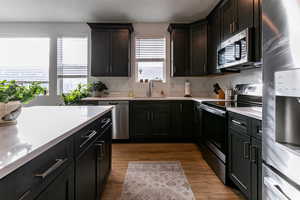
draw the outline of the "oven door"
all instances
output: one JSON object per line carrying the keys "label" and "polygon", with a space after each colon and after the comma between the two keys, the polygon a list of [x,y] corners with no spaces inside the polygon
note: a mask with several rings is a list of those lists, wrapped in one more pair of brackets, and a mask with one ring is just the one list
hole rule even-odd
{"label": "oven door", "polygon": [[207,147],[216,154],[216,156],[220,159],[225,163],[226,161],[226,143],[227,145],[226,138],[227,131],[226,120],[226,111],[221,110],[205,105],[201,104],[202,114],[202,122],[203,134],[205,142],[204,142]]}

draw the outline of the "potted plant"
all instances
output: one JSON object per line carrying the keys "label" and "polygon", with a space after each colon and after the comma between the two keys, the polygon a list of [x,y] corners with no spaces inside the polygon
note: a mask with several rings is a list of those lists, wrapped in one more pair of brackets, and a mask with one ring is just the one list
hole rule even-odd
{"label": "potted plant", "polygon": [[0,81],[0,126],[5,126],[9,125],[16,124],[16,120],[19,115],[21,112],[22,104],[24,104],[28,103],[32,100],[37,96],[41,94],[45,94],[46,90],[42,87],[41,86],[39,82],[34,82],[30,84],[27,86],[20,85],[15,81],[9,81],[3,80],[5,81]]}
{"label": "potted plant", "polygon": [[77,87],[77,88],[66,94],[62,94],[63,102],[64,100],[65,105],[73,105],[80,104],[81,99],[86,97],[90,96],[90,93],[91,89],[89,85],[79,84]]}
{"label": "potted plant", "polygon": [[98,81],[93,83],[92,82],[91,87],[93,94],[94,97],[102,97],[105,93],[106,90],[108,90],[107,86],[102,82],[100,81]]}

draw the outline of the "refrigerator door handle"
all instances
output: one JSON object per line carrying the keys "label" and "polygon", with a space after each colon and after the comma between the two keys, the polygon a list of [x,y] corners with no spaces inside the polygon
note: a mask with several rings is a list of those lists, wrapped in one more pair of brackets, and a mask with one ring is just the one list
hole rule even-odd
{"label": "refrigerator door handle", "polygon": [[278,183],[273,179],[270,177],[265,177],[264,180],[264,185],[268,187],[272,192],[282,200],[292,200],[292,198],[288,197],[288,195],[284,193],[284,192],[280,187]]}

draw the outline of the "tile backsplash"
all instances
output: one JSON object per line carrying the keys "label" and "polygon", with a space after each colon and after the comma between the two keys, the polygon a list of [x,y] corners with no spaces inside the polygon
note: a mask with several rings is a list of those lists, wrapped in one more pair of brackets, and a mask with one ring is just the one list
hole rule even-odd
{"label": "tile backsplash", "polygon": [[[185,80],[189,80],[191,83],[191,90],[193,96],[213,96],[213,84],[218,82],[222,89],[233,88],[236,84],[257,83],[262,83],[262,69],[253,69],[251,70],[247,70],[240,73],[234,74],[229,74],[220,76],[212,77],[191,77],[183,78],[185,77],[172,78],[168,78],[166,83],[160,83],[159,86],[155,85],[155,90],[163,91],[168,96],[184,96],[184,86]],[[91,77],[90,81],[100,80],[108,86],[110,95],[113,96],[127,96],[131,90],[136,96],[144,96],[147,86],[141,86],[141,84],[136,82],[131,78],[102,77]]]}

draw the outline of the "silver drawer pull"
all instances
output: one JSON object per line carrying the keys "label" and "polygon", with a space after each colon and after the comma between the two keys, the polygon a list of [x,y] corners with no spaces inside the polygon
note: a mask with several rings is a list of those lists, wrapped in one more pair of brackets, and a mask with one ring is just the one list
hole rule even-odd
{"label": "silver drawer pull", "polygon": [[82,136],[82,138],[86,138],[86,140],[85,140],[80,144],[80,148],[81,148],[95,136],[98,132],[94,130],[88,135],[84,136]]}
{"label": "silver drawer pull", "polygon": [[247,126],[245,124],[236,120],[232,120],[233,123],[241,126]]}
{"label": "silver drawer pull", "polygon": [[258,132],[260,134],[262,134],[262,129],[259,129]]}
{"label": "silver drawer pull", "polygon": [[21,197],[20,196],[18,200],[23,200],[32,192],[29,190],[27,191],[24,193],[23,193]]}
{"label": "silver drawer pull", "polygon": [[66,162],[67,162],[68,159],[56,159],[55,165],[54,163],[49,169],[48,169],[44,172],[40,174],[36,174],[35,177],[39,177],[43,179],[45,178],[61,166]]}
{"label": "silver drawer pull", "polygon": [[111,121],[111,119],[107,118],[109,119],[105,119],[101,120],[101,125],[102,123],[101,127],[102,129],[108,125]]}

